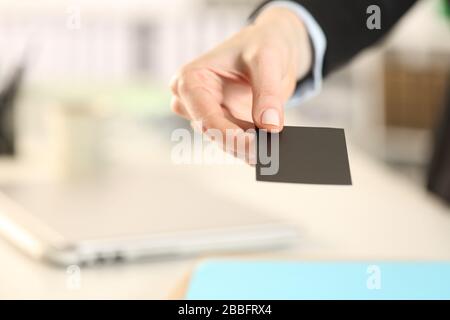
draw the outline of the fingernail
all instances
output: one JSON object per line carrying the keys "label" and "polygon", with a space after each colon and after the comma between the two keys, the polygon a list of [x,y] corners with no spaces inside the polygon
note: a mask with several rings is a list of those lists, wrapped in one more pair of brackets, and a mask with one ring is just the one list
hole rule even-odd
{"label": "fingernail", "polygon": [[261,120],[262,124],[267,125],[279,126],[280,124],[280,119],[279,114],[277,110],[273,108],[272,108],[265,110],[262,115]]}

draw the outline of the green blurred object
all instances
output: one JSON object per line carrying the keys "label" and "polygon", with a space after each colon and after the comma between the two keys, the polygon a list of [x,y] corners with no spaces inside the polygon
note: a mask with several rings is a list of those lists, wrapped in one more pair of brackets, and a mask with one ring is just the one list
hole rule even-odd
{"label": "green blurred object", "polygon": [[442,11],[444,15],[447,19],[450,19],[450,0],[441,0],[441,4]]}
{"label": "green blurred object", "polygon": [[84,101],[84,103],[97,104],[110,111],[118,111],[123,113],[140,117],[169,114],[170,110],[169,106],[171,97],[169,89],[165,86],[159,84],[135,83],[117,83],[113,84],[101,83],[86,83],[81,81],[65,82],[47,84],[42,87],[35,87],[28,91],[32,97],[44,97],[62,102],[69,101]]}

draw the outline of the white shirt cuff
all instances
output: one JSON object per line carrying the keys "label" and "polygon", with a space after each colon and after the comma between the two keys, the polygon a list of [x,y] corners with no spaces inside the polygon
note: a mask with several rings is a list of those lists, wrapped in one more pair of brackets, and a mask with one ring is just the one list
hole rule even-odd
{"label": "white shirt cuff", "polygon": [[297,3],[290,1],[274,1],[267,4],[261,8],[260,12],[270,7],[282,7],[293,11],[303,21],[308,32],[313,46],[314,54],[314,64],[312,67],[311,77],[304,79],[298,87],[295,93],[287,105],[296,105],[318,94],[322,88],[323,74],[323,63],[327,42],[324,32],[320,26],[314,18],[304,7]]}

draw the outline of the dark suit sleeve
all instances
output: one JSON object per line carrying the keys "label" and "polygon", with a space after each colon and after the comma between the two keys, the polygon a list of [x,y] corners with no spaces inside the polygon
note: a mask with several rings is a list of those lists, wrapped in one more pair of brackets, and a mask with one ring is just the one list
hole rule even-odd
{"label": "dark suit sleeve", "polygon": [[[363,49],[375,43],[387,33],[402,16],[417,0],[291,0],[301,5],[310,12],[322,28],[327,39],[327,48],[324,59],[324,64],[323,73],[325,75],[348,61],[359,52]],[[380,7],[381,11],[381,29],[369,30],[366,25],[369,14],[365,12],[370,5],[376,5]],[[264,5],[272,1],[267,1],[262,4],[260,8]]]}

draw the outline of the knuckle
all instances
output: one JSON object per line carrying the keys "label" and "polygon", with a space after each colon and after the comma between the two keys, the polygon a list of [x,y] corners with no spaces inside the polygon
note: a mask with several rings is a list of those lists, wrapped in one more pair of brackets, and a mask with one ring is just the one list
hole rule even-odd
{"label": "knuckle", "polygon": [[171,111],[174,113],[179,115],[180,113],[180,109],[178,105],[176,103],[172,102],[170,106],[171,107]]}
{"label": "knuckle", "polygon": [[267,103],[268,100],[273,100],[274,95],[268,92],[260,91],[255,94],[255,101],[261,103],[259,102],[263,101]]}
{"label": "knuckle", "polygon": [[182,115],[184,114],[183,109],[180,102],[176,99],[173,99],[170,106],[172,112],[178,115]]}
{"label": "knuckle", "polygon": [[275,97],[277,96],[277,92],[274,91],[276,90],[268,85],[263,84],[258,87],[255,93],[256,98],[264,98]]}
{"label": "knuckle", "polygon": [[272,63],[278,59],[279,59],[279,55],[278,50],[272,47],[268,47],[266,46],[262,48],[254,58],[254,62],[258,65],[263,65]]}
{"label": "knuckle", "polygon": [[191,91],[207,82],[208,75],[206,70],[203,69],[190,67],[189,66],[182,69],[180,77],[178,83],[178,88],[182,94],[189,94]]}
{"label": "knuckle", "polygon": [[170,89],[173,95],[178,95],[178,82],[179,78],[178,76],[174,76],[171,81],[170,85]]}
{"label": "knuckle", "polygon": [[267,88],[263,87],[258,89],[257,93],[256,91],[255,93],[254,100],[256,104],[266,107],[282,105],[279,95],[270,88]]}

